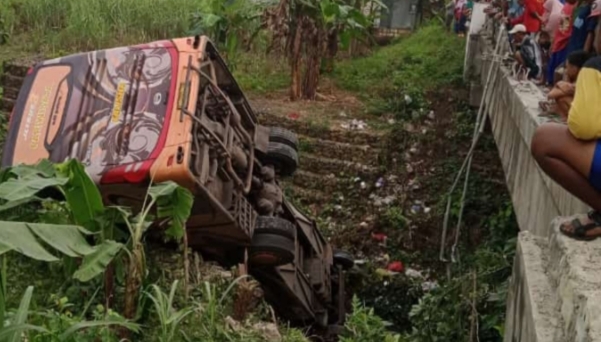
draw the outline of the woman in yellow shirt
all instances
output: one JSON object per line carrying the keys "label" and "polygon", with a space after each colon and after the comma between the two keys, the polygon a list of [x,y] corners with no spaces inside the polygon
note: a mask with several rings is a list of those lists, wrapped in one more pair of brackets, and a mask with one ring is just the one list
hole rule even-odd
{"label": "woman in yellow shirt", "polygon": [[561,232],[570,237],[581,240],[592,240],[601,236],[601,55],[591,59],[585,63],[577,78],[575,94],[568,117],[567,125],[552,123],[541,125],[534,134],[531,145],[531,151],[538,164],[550,177],[568,191],[588,205],[593,209],[584,220],[576,219],[560,228]]}

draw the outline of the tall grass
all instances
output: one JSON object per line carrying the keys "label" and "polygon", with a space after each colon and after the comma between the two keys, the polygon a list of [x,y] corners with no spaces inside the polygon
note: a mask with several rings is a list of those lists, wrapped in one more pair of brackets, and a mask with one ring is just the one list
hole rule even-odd
{"label": "tall grass", "polygon": [[342,62],[337,65],[333,77],[339,87],[358,93],[363,100],[368,104],[368,109],[371,114],[382,115],[394,114],[397,120],[409,120],[417,114],[427,113],[424,109],[428,107],[427,101],[424,95],[428,92],[456,86],[462,84],[462,74],[465,45],[465,40],[449,33],[440,25],[436,23],[429,23],[413,34],[391,45],[377,50],[368,58],[353,59]]}
{"label": "tall grass", "polygon": [[337,65],[334,77],[339,86],[348,90],[362,92],[368,97],[378,94],[381,90],[410,85],[411,87],[428,90],[461,82],[465,44],[465,40],[448,33],[442,26],[435,23],[430,23],[411,35],[394,44],[380,49],[367,58],[354,59],[343,62]]}
{"label": "tall grass", "polygon": [[203,0],[2,0],[0,4],[0,14],[5,20],[13,36],[26,36],[37,44],[48,45],[55,49],[72,50],[95,48],[144,42],[153,40],[187,35],[190,30],[192,14],[199,10],[203,3]]}

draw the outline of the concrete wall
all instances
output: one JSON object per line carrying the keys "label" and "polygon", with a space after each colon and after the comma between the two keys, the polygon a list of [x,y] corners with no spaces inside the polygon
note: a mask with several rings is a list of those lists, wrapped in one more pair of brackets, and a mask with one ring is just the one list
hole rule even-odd
{"label": "concrete wall", "polygon": [[[507,186],[511,194],[518,222],[521,230],[528,230],[539,236],[549,236],[549,224],[556,216],[567,216],[588,211],[587,206],[556,184],[539,168],[530,152],[530,143],[536,128],[548,119],[539,116],[538,102],[545,99],[541,90],[530,81],[518,81],[510,75],[510,69],[506,66],[502,65],[493,69],[489,95],[484,101],[486,111],[492,124],[492,129],[505,173]],[[480,65],[471,67],[483,88],[493,59],[492,52],[496,42],[489,24],[487,29],[476,37],[469,37],[476,42],[474,62]],[[507,37],[503,37],[503,46],[507,46]]]}
{"label": "concrete wall", "polygon": [[389,9],[383,9],[382,12],[379,24],[380,28],[399,29],[403,29],[412,30],[415,26],[417,20],[418,10],[418,0],[384,0],[383,2],[387,7]]}
{"label": "concrete wall", "polygon": [[[571,215],[586,212],[588,207],[564,190],[547,176],[537,165],[530,153],[530,143],[536,128],[547,120],[539,116],[538,102],[545,99],[543,93],[530,81],[518,81],[511,75],[507,66],[492,60],[501,59],[492,55],[499,30],[488,20],[482,31],[469,37],[465,77],[471,86],[474,103],[479,103],[490,69],[491,73],[490,94],[484,99],[485,111],[492,124],[492,129],[521,232],[519,236],[516,256],[508,294],[504,342],[582,342],[601,341],[601,241],[581,242],[566,237],[559,232],[559,225],[572,219]],[[501,56],[508,52],[507,36],[503,33]]]}

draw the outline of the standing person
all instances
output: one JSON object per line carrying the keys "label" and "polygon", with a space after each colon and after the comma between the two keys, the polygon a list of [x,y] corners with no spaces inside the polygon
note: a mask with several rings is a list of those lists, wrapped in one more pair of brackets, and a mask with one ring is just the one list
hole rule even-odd
{"label": "standing person", "polygon": [[517,18],[521,18],[523,14],[524,10],[524,0],[515,0],[511,2],[511,6],[508,10],[508,16],[512,21],[516,19]]}
{"label": "standing person", "polygon": [[466,0],[455,0],[454,15],[455,13],[455,33],[460,36],[464,36],[465,35],[466,27],[465,28],[466,18],[464,12],[465,7],[466,3]]}
{"label": "standing person", "polygon": [[510,22],[512,26],[519,24],[523,24],[526,28],[528,33],[531,34],[537,33],[541,30],[542,20],[543,22],[544,9],[543,2],[546,0],[524,0],[524,10],[521,16],[516,18]]}
{"label": "standing person", "polygon": [[601,55],[601,31],[601,20],[598,19],[601,17],[601,0],[595,0],[591,6],[591,15],[588,17],[596,22],[596,28],[593,34],[593,47],[591,51],[598,54],[596,55]]}
{"label": "standing person", "polygon": [[560,23],[563,6],[562,2],[559,0],[546,0],[544,4],[544,9],[543,22],[544,26],[543,30],[549,34],[552,40],[555,33]]}
{"label": "standing person", "polygon": [[551,51],[551,56],[548,65],[546,79],[549,85],[553,85],[554,83],[555,72],[556,68],[564,63],[567,57],[567,48],[572,32],[572,18],[574,9],[576,5],[576,0],[566,0],[561,12],[560,21],[556,31],[555,30]]}
{"label": "standing person", "polygon": [[597,17],[591,17],[592,0],[581,0],[577,8],[574,9],[572,31],[568,44],[567,50],[567,54],[575,51],[582,50],[588,52],[592,51],[592,49],[594,34],[597,22]]}

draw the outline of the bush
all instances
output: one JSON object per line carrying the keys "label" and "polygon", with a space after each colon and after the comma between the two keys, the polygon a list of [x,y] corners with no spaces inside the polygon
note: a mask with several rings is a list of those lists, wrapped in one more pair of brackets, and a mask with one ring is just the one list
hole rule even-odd
{"label": "bush", "polygon": [[345,331],[340,340],[342,342],[371,342],[375,341],[392,342],[400,342],[400,335],[395,335],[387,331],[385,323],[382,319],[375,315],[373,309],[369,309],[361,305],[357,297],[353,297],[353,312],[347,319],[345,326]]}
{"label": "bush", "polygon": [[378,279],[369,280],[365,285],[359,295],[368,307],[373,307],[375,314],[392,324],[391,328],[400,332],[409,332],[411,327],[410,313],[413,305],[417,304],[419,299],[423,294],[420,284],[403,275],[397,275],[392,278],[384,280]]}
{"label": "bush", "polygon": [[397,43],[377,50],[368,58],[348,60],[339,64],[334,74],[334,78],[340,87],[347,90],[358,92],[367,100],[374,114],[393,113],[401,120],[415,119],[427,113],[427,102],[423,94],[442,87],[461,83],[462,76],[464,49],[465,41],[446,32],[443,27],[434,23],[420,28],[417,32],[406,38],[400,39]]}
{"label": "bush", "polygon": [[367,58],[349,60],[339,64],[334,74],[337,84],[344,89],[361,92],[368,96],[376,94],[383,90],[410,86],[414,89],[431,90],[442,86],[460,83],[462,74],[465,41],[446,32],[442,26],[435,24],[430,24],[421,28],[415,33],[390,46],[379,49],[371,56]]}

